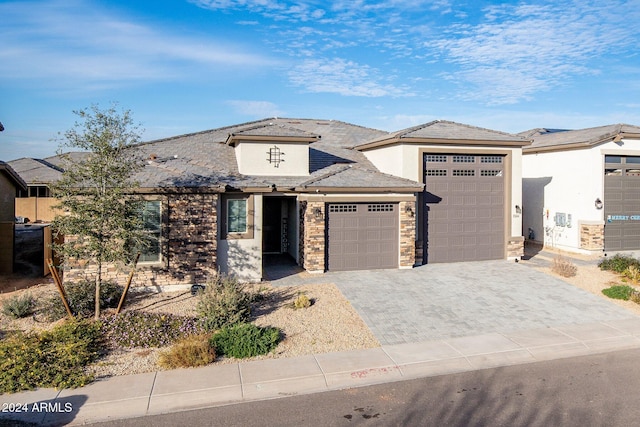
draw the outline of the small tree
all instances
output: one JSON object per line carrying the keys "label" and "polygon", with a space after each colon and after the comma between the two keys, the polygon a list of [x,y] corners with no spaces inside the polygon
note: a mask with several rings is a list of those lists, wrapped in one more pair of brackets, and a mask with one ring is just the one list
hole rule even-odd
{"label": "small tree", "polygon": [[142,163],[132,146],[140,141],[140,136],[129,111],[118,112],[114,105],[103,111],[94,104],[91,108],[73,112],[81,119],[59,138],[61,152],[69,148],[86,152],[86,156],[73,156],[61,154],[64,159],[62,178],[52,186],[53,194],[58,200],[59,214],[54,218],[53,227],[57,235],[67,236],[65,242],[55,247],[67,262],[86,261],[96,267],[94,280],[95,286],[95,318],[100,318],[100,289],[103,279],[103,269],[107,263],[125,262],[131,259],[132,248],[144,246],[144,236],[140,214],[142,200],[134,194],[137,184],[132,178],[142,167]]}

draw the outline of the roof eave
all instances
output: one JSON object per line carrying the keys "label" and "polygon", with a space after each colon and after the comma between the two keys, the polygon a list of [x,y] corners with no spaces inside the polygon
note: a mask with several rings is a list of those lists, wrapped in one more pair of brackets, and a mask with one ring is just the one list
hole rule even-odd
{"label": "roof eave", "polygon": [[282,143],[311,143],[316,142],[319,138],[316,136],[303,137],[297,136],[274,136],[240,135],[230,134],[225,142],[228,145],[233,146],[237,143],[241,141],[275,142]]}
{"label": "roof eave", "polygon": [[292,190],[302,193],[318,192],[329,193],[380,193],[415,193],[423,191],[423,186],[421,185],[418,187],[382,187],[378,188],[366,187],[340,187],[318,186],[304,186],[296,187]]}
{"label": "roof eave", "polygon": [[408,138],[397,137],[378,141],[365,144],[355,147],[359,151],[401,143],[413,144],[434,145],[467,146],[484,146],[519,147],[523,147],[531,144],[531,141],[517,140],[465,140],[457,139],[435,138]]}

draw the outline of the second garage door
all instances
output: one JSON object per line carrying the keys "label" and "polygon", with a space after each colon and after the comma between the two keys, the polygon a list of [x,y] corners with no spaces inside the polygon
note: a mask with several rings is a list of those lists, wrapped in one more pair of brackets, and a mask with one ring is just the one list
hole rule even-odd
{"label": "second garage door", "polygon": [[605,160],[604,193],[604,206],[605,224],[604,233],[605,251],[636,250],[640,249],[640,156],[622,156],[606,155]]}
{"label": "second garage door", "polygon": [[328,205],[328,230],[327,235],[328,270],[338,271],[389,268],[398,268],[398,248],[398,203],[341,203]]}
{"label": "second garage door", "polygon": [[428,263],[484,260],[504,258],[505,250],[504,228],[505,224],[505,200],[504,156],[494,155],[449,154],[424,154],[425,206],[425,239],[426,245],[425,260]]}

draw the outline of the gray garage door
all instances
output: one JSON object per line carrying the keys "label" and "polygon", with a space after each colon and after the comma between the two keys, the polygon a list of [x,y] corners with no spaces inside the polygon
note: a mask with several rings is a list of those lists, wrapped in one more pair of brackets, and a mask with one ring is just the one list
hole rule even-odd
{"label": "gray garage door", "polygon": [[640,249],[640,156],[610,156],[605,156],[604,199],[605,231],[605,250],[613,251],[620,250],[635,250]]}
{"label": "gray garage door", "polygon": [[504,210],[505,206],[504,181],[504,156],[490,155],[455,154],[424,154],[425,205],[425,262],[430,263],[499,259],[504,258],[505,248],[504,228],[505,224]]}
{"label": "gray garage door", "polygon": [[354,270],[388,268],[398,268],[398,215],[398,203],[355,203],[353,204],[328,204],[328,270]]}

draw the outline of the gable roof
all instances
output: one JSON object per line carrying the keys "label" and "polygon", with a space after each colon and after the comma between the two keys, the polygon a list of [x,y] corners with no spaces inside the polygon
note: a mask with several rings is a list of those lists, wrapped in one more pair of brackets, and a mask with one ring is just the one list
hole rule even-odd
{"label": "gable roof", "polygon": [[624,138],[629,138],[640,139],[640,127],[626,124],[613,124],[609,125],[576,130],[563,130],[539,128],[524,132],[521,134],[527,134],[531,137],[533,141],[531,145],[523,148],[523,153],[533,153],[547,151],[560,151],[572,149],[586,148],[610,141],[618,141]]}
{"label": "gable roof", "polygon": [[23,190],[27,190],[27,185],[25,181],[19,176],[9,164],[3,161],[0,161],[0,173],[4,174],[14,185],[14,186]]}
{"label": "gable roof", "polygon": [[426,144],[431,143],[457,145],[493,145],[521,147],[530,143],[528,139],[522,136],[443,120],[437,120],[402,130],[385,135],[357,146],[358,151],[399,143],[411,143]]}

